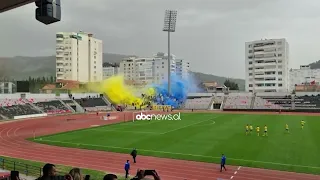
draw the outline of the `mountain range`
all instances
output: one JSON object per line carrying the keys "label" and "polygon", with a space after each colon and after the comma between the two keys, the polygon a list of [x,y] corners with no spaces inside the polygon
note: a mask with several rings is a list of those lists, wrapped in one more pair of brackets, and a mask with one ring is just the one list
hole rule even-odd
{"label": "mountain range", "polygon": [[[55,60],[55,56],[31,57],[19,56],[14,57],[0,57],[0,79],[7,78],[5,79],[25,80],[30,76],[32,77],[55,76],[55,66],[56,62]],[[199,72],[191,72],[194,76],[198,82],[202,82],[215,81],[219,84],[223,84],[226,79],[229,78]],[[114,63],[119,63],[125,58],[135,56],[133,55],[126,55],[107,53],[103,53],[103,62]],[[240,90],[244,90],[245,84],[245,79],[229,79],[233,81],[238,84]],[[320,69],[320,60],[310,64],[312,69]]]}

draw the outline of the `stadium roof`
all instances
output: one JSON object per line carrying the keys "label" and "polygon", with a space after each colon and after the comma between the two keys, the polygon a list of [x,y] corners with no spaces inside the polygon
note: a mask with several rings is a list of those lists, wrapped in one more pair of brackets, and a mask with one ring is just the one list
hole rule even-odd
{"label": "stadium roof", "polygon": [[16,8],[30,3],[35,2],[35,0],[1,0],[0,5],[0,13]]}

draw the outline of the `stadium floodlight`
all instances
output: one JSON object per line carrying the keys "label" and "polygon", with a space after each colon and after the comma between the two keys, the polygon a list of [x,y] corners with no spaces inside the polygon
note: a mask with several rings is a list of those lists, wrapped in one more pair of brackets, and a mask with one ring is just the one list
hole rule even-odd
{"label": "stadium floodlight", "polygon": [[175,10],[167,10],[165,11],[165,15],[163,31],[168,32],[168,92],[170,96],[171,90],[171,83],[170,79],[171,73],[171,63],[170,56],[171,58],[170,49],[170,34],[171,32],[175,32],[176,23],[177,17],[177,11]]}

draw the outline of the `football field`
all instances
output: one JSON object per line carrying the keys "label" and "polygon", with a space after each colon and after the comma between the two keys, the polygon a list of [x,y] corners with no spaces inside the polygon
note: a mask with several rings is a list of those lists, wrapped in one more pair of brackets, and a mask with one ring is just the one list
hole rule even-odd
{"label": "football field", "polygon": [[[62,133],[48,136],[38,137],[33,141],[40,143],[61,146],[125,153],[129,153],[133,148],[137,148],[139,154],[143,155],[208,162],[216,163],[220,163],[220,157],[223,152],[227,157],[227,164],[274,169],[307,173],[320,174],[320,118],[315,116],[272,115],[245,114],[201,113],[186,113],[181,115],[181,120],[174,121],[162,120],[140,121],[121,123]],[[268,137],[258,136],[255,130],[255,126],[260,126],[260,133],[262,134],[264,129],[264,125],[268,125]],[[254,125],[254,130],[252,134],[246,135],[244,127],[248,124]],[[306,121],[304,129],[301,129],[300,120]],[[290,129],[290,133],[285,133],[285,125],[288,124]]]}

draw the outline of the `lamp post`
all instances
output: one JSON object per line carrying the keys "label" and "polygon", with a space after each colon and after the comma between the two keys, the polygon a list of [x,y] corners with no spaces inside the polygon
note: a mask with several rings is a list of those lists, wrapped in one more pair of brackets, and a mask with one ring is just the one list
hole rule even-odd
{"label": "lamp post", "polygon": [[170,34],[171,32],[175,32],[176,23],[177,15],[177,11],[175,10],[167,10],[165,11],[165,15],[163,31],[168,32],[168,93],[170,96],[171,90],[171,80],[170,82],[171,76],[171,61],[170,56],[171,58],[170,51]]}

